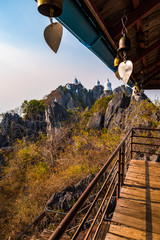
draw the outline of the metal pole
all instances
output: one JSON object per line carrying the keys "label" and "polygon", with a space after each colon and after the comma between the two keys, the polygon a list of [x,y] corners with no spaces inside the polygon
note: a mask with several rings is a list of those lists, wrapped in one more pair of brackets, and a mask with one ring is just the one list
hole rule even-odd
{"label": "metal pole", "polygon": [[116,180],[118,180],[117,185],[117,201],[119,199],[120,195],[120,184],[121,170],[121,147],[119,150],[119,158],[117,162],[117,169],[118,167],[117,171],[117,175],[118,179]]}
{"label": "metal pole", "polygon": [[124,171],[125,157],[125,141],[124,144],[122,146],[121,159],[121,166],[122,164],[121,169],[121,187],[123,185],[124,181]]}

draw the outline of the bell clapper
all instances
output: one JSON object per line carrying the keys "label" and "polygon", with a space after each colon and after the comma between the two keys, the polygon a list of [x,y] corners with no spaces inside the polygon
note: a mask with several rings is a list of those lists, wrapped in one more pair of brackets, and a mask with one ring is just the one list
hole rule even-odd
{"label": "bell clapper", "polygon": [[51,18],[54,17],[54,9],[52,7],[50,10],[50,16]]}
{"label": "bell clapper", "polygon": [[123,53],[123,60],[125,64],[127,60],[127,58],[126,51],[123,51],[122,55]]}

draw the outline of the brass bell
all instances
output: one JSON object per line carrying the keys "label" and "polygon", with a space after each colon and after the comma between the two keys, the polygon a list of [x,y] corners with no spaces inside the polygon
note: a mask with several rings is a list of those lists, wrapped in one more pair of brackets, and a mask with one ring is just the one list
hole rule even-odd
{"label": "brass bell", "polygon": [[119,46],[118,51],[123,51],[121,52],[126,51],[130,50],[131,46],[130,40],[125,34],[119,41]]}
{"label": "brass bell", "polygon": [[50,17],[57,17],[61,15],[62,14],[63,6],[63,0],[36,0],[37,2],[38,7],[38,11],[43,15]]}

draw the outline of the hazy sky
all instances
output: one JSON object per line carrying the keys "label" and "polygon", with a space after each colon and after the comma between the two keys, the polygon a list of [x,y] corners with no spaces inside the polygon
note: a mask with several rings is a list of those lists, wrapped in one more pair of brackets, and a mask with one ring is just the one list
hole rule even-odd
{"label": "hazy sky", "polygon": [[[91,52],[85,47],[66,30],[63,27],[63,35],[61,44],[58,53],[56,54],[49,48],[44,39],[43,32],[46,26],[50,24],[49,19],[39,14],[35,0],[5,0],[0,2],[0,113],[13,109],[21,105],[24,100],[38,99],[42,99],[45,95],[49,93],[60,85],[64,85],[69,82],[72,83],[75,77],[88,89],[94,88],[93,87],[98,78],[103,86],[108,77],[112,84],[113,89],[118,86],[123,84],[123,82],[118,80],[112,71]],[[155,95],[160,97],[159,91],[147,91],[147,95],[153,98]]]}

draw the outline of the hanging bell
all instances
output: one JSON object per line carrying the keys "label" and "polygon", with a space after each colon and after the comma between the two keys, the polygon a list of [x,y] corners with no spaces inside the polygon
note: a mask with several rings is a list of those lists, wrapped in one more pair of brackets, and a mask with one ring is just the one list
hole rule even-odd
{"label": "hanging bell", "polygon": [[130,50],[131,46],[130,40],[125,34],[119,41],[119,46],[118,51],[120,51],[121,52]]}
{"label": "hanging bell", "polygon": [[37,2],[38,7],[38,11],[43,15],[50,17],[57,17],[61,15],[62,14],[63,6],[63,0],[36,0]]}

